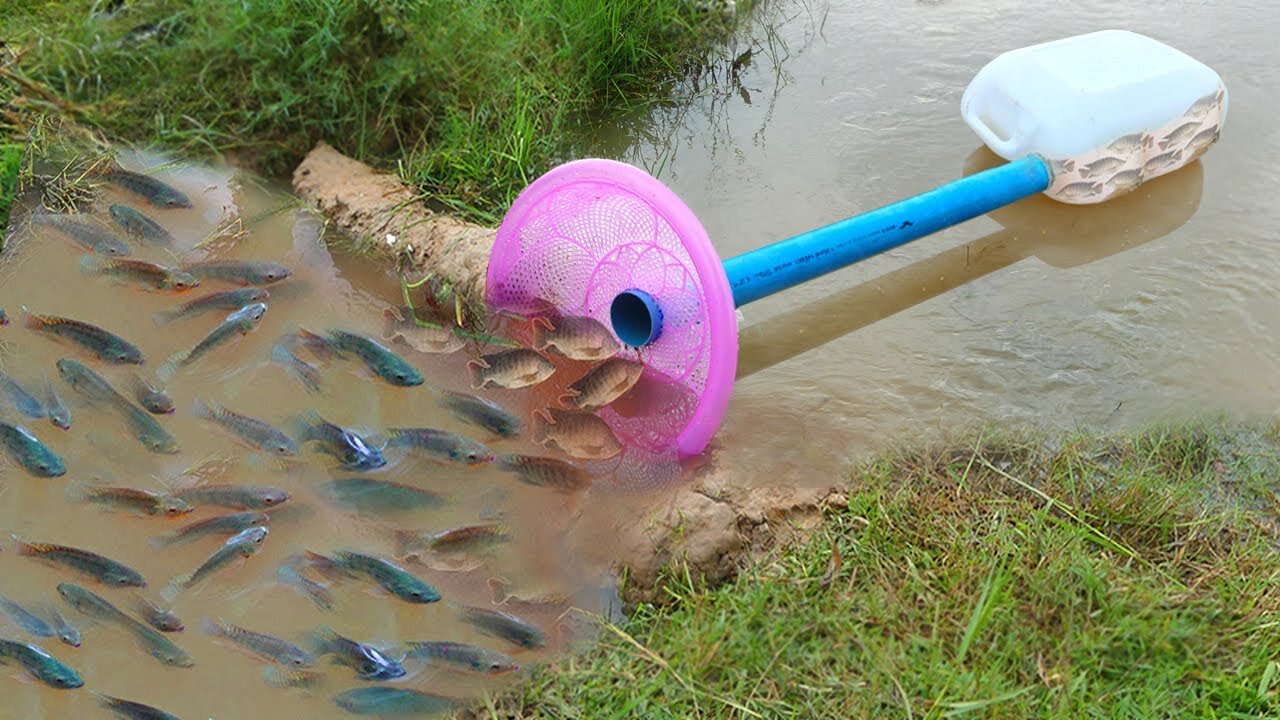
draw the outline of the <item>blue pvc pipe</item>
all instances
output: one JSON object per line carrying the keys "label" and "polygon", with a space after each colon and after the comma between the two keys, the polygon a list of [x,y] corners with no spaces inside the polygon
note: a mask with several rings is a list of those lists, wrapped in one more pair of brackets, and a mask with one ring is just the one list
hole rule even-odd
{"label": "blue pvc pipe", "polygon": [[1034,155],[1001,166],[969,176],[922,194],[728,259],[723,263],[736,306],[741,306],[981,215],[1047,189],[1052,176],[1045,162]]}

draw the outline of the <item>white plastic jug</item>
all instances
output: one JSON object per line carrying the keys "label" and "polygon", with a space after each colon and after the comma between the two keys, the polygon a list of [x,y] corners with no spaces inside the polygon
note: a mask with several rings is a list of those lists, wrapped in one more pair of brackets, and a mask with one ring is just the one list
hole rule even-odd
{"label": "white plastic jug", "polygon": [[1009,161],[1035,153],[1049,162],[1054,179],[1046,193],[1059,201],[1080,204],[1099,202],[1135,189],[1143,182],[1178,169],[1200,157],[1218,139],[1226,115],[1227,93],[1220,76],[1211,68],[1181,52],[1151,38],[1123,30],[1106,30],[1006,52],[988,63],[969,84],[961,100],[961,116],[991,150]]}

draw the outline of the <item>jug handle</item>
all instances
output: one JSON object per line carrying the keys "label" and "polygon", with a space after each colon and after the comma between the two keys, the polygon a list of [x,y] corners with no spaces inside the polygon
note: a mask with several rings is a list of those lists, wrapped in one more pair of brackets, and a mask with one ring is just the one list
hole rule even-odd
{"label": "jug handle", "polygon": [[982,141],[997,154],[1010,160],[1019,155],[1018,148],[1021,144],[1018,137],[1019,133],[1015,130],[1010,132],[1007,138],[1002,138],[990,127],[988,117],[985,113],[981,113],[976,118],[977,122],[973,124],[972,128]]}

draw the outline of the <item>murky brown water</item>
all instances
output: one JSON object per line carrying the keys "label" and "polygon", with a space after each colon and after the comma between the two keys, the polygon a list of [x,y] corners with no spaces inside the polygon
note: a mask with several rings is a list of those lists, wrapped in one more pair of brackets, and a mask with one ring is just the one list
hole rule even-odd
{"label": "murky brown water", "polygon": [[[339,270],[307,218],[300,222],[288,197],[226,172],[194,168],[163,175],[196,201],[192,210],[157,211],[108,186],[99,203],[126,202],[152,214],[174,234],[185,261],[207,255],[280,261],[293,269],[293,277],[270,288],[269,309],[259,329],[180,372],[166,386],[179,409],[158,419],[182,446],[179,455],[151,454],[129,435],[114,412],[89,407],[57,377],[54,362],[61,357],[79,357],[127,393],[128,368],[109,367],[21,326],[19,306],[100,324],[140,345],[148,360],[141,372],[150,377],[171,353],[194,346],[226,312],[156,328],[153,313],[224,285],[210,280],[185,295],[143,291],[105,278],[85,278],[78,269],[82,250],[49,229],[21,235],[0,267],[0,303],[15,321],[0,331],[3,368],[34,391],[47,371],[74,414],[72,430],[63,433],[46,421],[21,421],[65,459],[67,476],[42,480],[6,464],[0,484],[0,527],[6,531],[0,561],[0,592],[22,602],[55,601],[86,633],[79,650],[45,638],[36,642],[81,672],[90,690],[156,705],[182,717],[342,717],[331,696],[362,684],[348,667],[327,667],[322,685],[311,690],[272,688],[263,683],[264,663],[201,633],[203,618],[218,618],[300,642],[324,624],[346,636],[386,647],[407,640],[456,640],[506,652],[526,666],[562,649],[576,635],[558,632],[557,618],[570,604],[594,612],[612,613],[610,582],[597,570],[566,559],[560,537],[578,508],[559,494],[521,484],[490,466],[475,469],[397,456],[388,448],[389,467],[365,473],[336,470],[326,456],[306,450],[290,465],[267,462],[191,412],[197,396],[289,429],[289,418],[309,408],[345,426],[372,431],[395,426],[435,426],[491,442],[485,431],[462,424],[436,403],[433,388],[465,389],[467,352],[431,357],[400,348],[426,375],[428,386],[396,388],[353,371],[355,364],[336,362],[323,371],[326,395],[312,396],[268,357],[276,339],[299,326],[318,331],[337,326],[380,336],[385,302],[369,291],[394,289],[386,274],[356,261]],[[91,482],[163,490],[166,480],[210,457],[238,460],[218,482],[269,484],[288,490],[293,498],[274,515],[261,552],[180,596],[174,606],[187,629],[170,637],[194,657],[194,669],[169,669],[142,652],[128,636],[113,626],[93,625],[56,599],[56,583],[78,581],[134,615],[130,595],[16,555],[8,532],[29,540],[80,546],[128,564],[148,578],[145,595],[155,600],[172,577],[195,569],[224,539],[212,537],[168,549],[154,549],[147,539],[191,521],[231,511],[202,506],[180,519],[131,516],[69,501],[66,490],[74,483]],[[444,602],[416,606],[373,592],[361,581],[334,584],[339,608],[325,613],[275,578],[282,560],[307,548],[322,553],[346,547],[391,557],[393,529],[439,530],[495,519],[510,525],[513,541],[489,555],[405,566],[440,589]],[[369,516],[334,506],[318,493],[321,482],[354,475],[393,480],[437,491],[448,499],[441,507]],[[511,593],[528,599],[565,594],[567,601],[542,607],[506,606],[549,633],[546,650],[526,651],[458,621],[453,604],[493,607],[490,578],[507,581]],[[0,718],[96,716],[92,695],[3,680]],[[410,660],[407,677],[391,683],[456,697],[473,697],[511,681],[517,676],[482,677]],[[520,392],[497,391],[486,394],[525,414]],[[530,452],[534,447],[519,439],[492,442],[497,452]],[[134,256],[172,262],[165,252],[134,243]],[[217,227],[228,229],[222,240],[191,250]],[[0,617],[0,636],[20,636]]]}
{"label": "murky brown water", "polygon": [[1274,116],[1280,85],[1280,12],[1257,0],[1224,3],[1064,2],[1052,3],[872,2],[766,3],[726,56],[755,51],[735,84],[725,62],[716,69],[719,84],[700,83],[696,98],[606,133],[596,151],[655,171],[695,211],[724,258],[924,191],[996,161],[959,117],[960,96],[974,74],[1000,51],[1114,26],[1151,35],[1205,62],[1221,74],[1230,91],[1230,109],[1222,139],[1199,163],[1143,187],[1135,196],[1101,207],[1070,207],[1037,197],[744,308],[739,379],[718,443],[719,459],[749,482],[825,483],[847,458],[905,439],[928,438],[984,422],[1109,429],[1221,410],[1245,417],[1271,416],[1280,402],[1280,311],[1277,186],[1280,149]]}

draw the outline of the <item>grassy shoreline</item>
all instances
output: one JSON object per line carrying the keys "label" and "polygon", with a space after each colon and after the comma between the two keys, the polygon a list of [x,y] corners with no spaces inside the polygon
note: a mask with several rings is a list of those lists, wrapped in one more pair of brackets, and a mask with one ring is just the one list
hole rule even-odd
{"label": "grassy shoreline", "polygon": [[719,588],[695,587],[674,567],[669,578],[670,604],[642,607],[624,627],[604,630],[604,643],[539,674],[516,694],[496,701],[477,715],[494,718],[781,718],[1274,717],[1279,713],[1280,567],[1275,479],[1280,473],[1280,443],[1275,430],[1202,424],[1113,437],[1075,436],[1051,446],[1041,439],[992,435],[951,447],[887,455],[853,473],[848,509],[829,513],[824,530]]}

